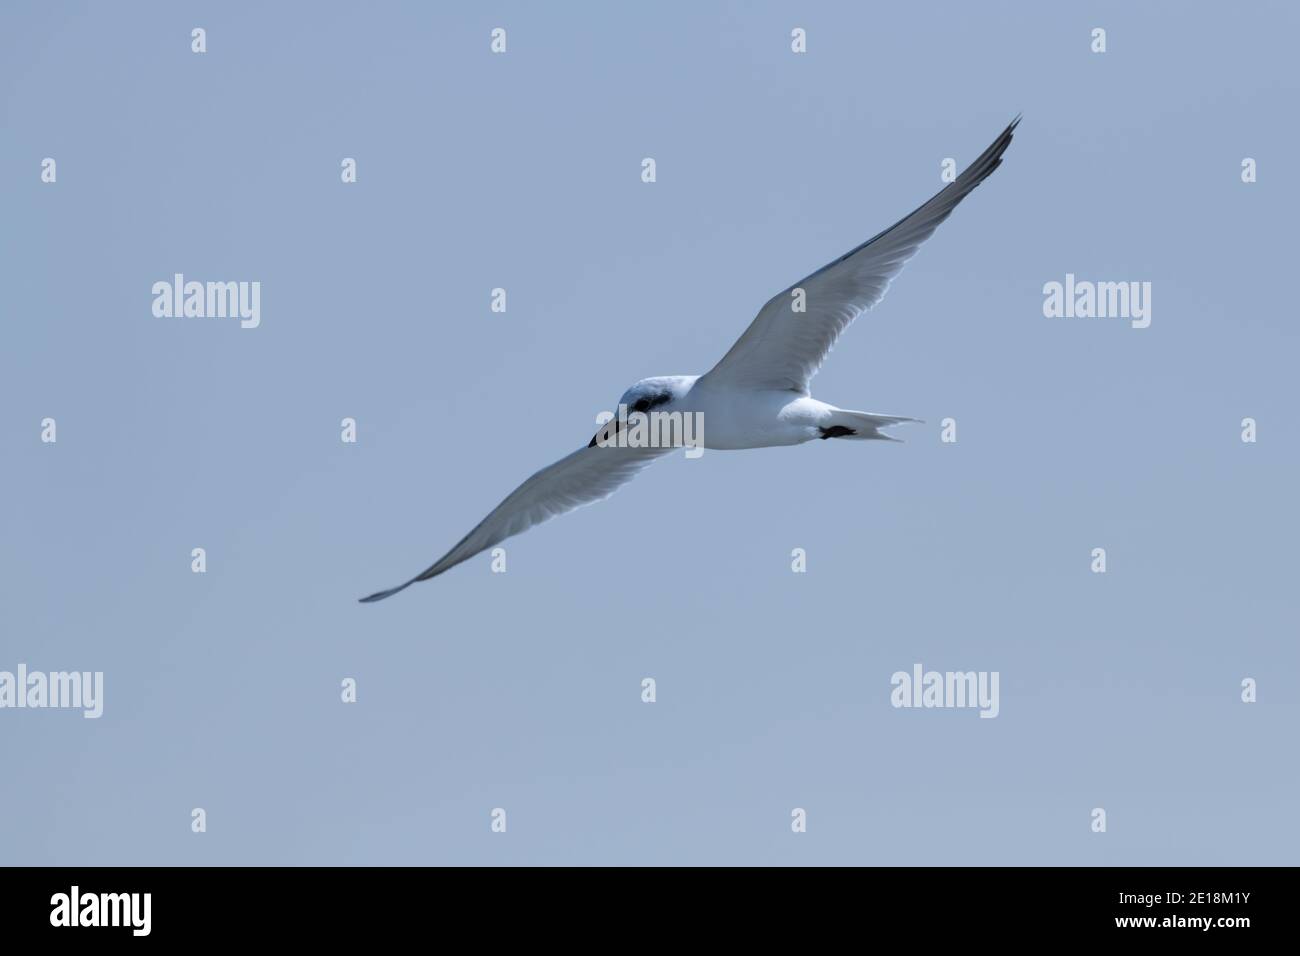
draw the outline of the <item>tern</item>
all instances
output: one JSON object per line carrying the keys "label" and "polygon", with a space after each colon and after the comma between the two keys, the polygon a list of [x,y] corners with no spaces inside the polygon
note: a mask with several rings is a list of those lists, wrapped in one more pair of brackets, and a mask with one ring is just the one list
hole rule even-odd
{"label": "tern", "polygon": [[[842,409],[811,398],[809,383],[842,332],[860,315],[881,301],[892,279],[964,198],[997,169],[1019,123],[1018,115],[994,142],[952,182],[903,219],[770,299],[740,338],[712,369],[703,375],[660,376],[640,380],[625,392],[618,403],[634,414],[692,414],[705,424],[700,444],[707,449],[743,449],[800,444],[817,439],[895,440],[881,429],[918,419]],[[444,572],[508,538],[559,515],[606,498],[672,447],[617,443],[617,431],[630,419],[620,416],[602,426],[587,445],[530,476],[449,551],[420,574],[398,586],[359,599],[364,603],[376,602]]]}

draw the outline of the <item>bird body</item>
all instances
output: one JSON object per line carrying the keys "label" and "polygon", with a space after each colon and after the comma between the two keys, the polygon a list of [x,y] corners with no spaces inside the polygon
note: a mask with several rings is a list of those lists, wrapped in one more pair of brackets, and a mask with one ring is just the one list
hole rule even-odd
{"label": "bird body", "polygon": [[796,445],[815,438],[818,424],[828,421],[833,408],[806,395],[788,391],[763,389],[741,392],[712,384],[705,375],[687,398],[688,403],[698,409],[702,444],[705,449],[731,450]]}
{"label": "bird body", "polygon": [[881,429],[917,419],[841,409],[811,397],[810,383],[835,341],[854,319],[878,303],[905,263],[968,194],[998,167],[1019,121],[1019,117],[955,180],[902,220],[770,299],[737,342],[709,372],[696,376],[662,376],[640,380],[622,395],[617,416],[601,427],[587,445],[532,475],[437,562],[404,584],[360,599],[375,602],[439,574],[494,545],[555,516],[606,497],[677,444],[632,442],[636,416],[689,416],[701,425],[695,439],[702,448],[728,450],[795,445],[818,439],[896,440]]}
{"label": "bird body", "polygon": [[[650,383],[671,383],[672,398],[654,408],[654,413],[694,415],[702,426],[699,430],[700,447],[712,450],[737,450],[794,445],[825,437],[889,438],[876,430],[882,426],[916,420],[897,416],[881,416],[837,408],[801,392],[775,389],[736,389],[724,384],[714,384],[706,375],[661,377],[641,381],[619,403],[634,410],[639,388]],[[839,428],[843,432],[833,436],[822,434]]]}

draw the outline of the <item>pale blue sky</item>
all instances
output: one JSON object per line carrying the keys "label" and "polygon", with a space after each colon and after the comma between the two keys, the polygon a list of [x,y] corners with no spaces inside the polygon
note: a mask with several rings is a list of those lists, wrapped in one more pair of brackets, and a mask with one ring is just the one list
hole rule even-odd
{"label": "pale blue sky", "polygon": [[[0,12],[0,170],[6,342],[0,357],[4,498],[0,521],[0,669],[103,670],[105,714],[0,710],[0,862],[32,864],[445,863],[1277,864],[1297,862],[1296,427],[1294,276],[1296,12],[1292,5],[1078,4],[21,4]],[[376,606],[355,599],[422,570],[528,474],[587,441],[598,413],[639,377],[707,371],[770,296],[889,224],[938,190],[941,159],[971,160],[1019,110],[1026,116],[1004,162],[908,265],[880,307],[849,329],[813,386],[833,404],[925,419],[901,444],[836,442],[663,461],[614,497],[507,542],[509,572],[493,575],[486,555]],[[890,708],[890,674],[914,665],[1000,672],[1000,716]],[[150,287],[173,275],[262,282],[262,325],[152,317]],[[1153,282],[1153,324],[1043,318],[1041,286],[1065,277]],[[508,29],[508,54],[488,53],[492,27]],[[338,441],[343,416],[359,420],[357,445]],[[359,183],[339,182],[341,158],[358,159]],[[1089,573],[1092,548],[1108,549],[1108,574]],[[791,807],[808,810],[808,833],[790,833]],[[357,678],[359,702],[340,703],[339,681]],[[191,548],[207,548],[208,573],[190,573]],[[1259,681],[1259,703],[1240,703],[1242,678]],[[44,417],[58,419],[58,444],[38,441]],[[508,833],[489,832],[492,807],[508,810]],[[794,26],[808,30],[808,54],[789,52]],[[1257,444],[1239,441],[1244,416],[1259,420]],[[958,420],[958,443],[938,442],[943,418]],[[488,311],[495,286],[508,289],[508,313]],[[208,833],[190,833],[191,808],[207,810]],[[658,160],[658,183],[639,181],[644,156]],[[189,52],[194,26],[207,29],[207,54]],[[39,182],[45,156],[58,160],[58,183]],[[640,702],[644,676],[658,680],[658,703]],[[1245,156],[1258,159],[1259,182],[1240,182]],[[1108,30],[1107,54],[1088,50],[1096,26]],[[808,573],[790,573],[794,547],[807,549]],[[1096,806],[1107,808],[1108,833],[1088,829]]]}

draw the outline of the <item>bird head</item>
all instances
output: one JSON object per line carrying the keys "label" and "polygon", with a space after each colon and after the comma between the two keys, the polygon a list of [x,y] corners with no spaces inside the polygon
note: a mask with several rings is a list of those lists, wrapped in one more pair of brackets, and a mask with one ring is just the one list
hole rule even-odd
{"label": "bird head", "polygon": [[674,380],[667,378],[650,378],[639,381],[623,393],[618,404],[626,406],[628,414],[637,413],[647,413],[654,410],[666,409],[678,396],[678,392],[674,387]]}
{"label": "bird head", "polygon": [[626,416],[673,411],[674,405],[684,397],[695,380],[694,376],[667,376],[642,379],[625,391],[613,411],[615,417],[600,429],[590,442],[589,447],[596,445],[598,440],[604,435],[607,440],[618,434],[620,426],[620,408],[625,406]]}

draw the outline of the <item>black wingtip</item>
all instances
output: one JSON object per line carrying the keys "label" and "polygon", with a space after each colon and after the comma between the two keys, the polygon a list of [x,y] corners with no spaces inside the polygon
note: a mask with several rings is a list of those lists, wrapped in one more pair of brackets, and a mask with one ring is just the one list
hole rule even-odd
{"label": "black wingtip", "polygon": [[403,590],[413,582],[408,582],[403,585],[386,590],[374,593],[365,597],[358,599],[358,603],[373,603],[382,600],[395,594]]}
{"label": "black wingtip", "polygon": [[1022,114],[1018,114],[991,145],[959,175],[956,181],[947,188],[961,199],[977,186],[1001,165],[1002,157],[1008,148],[1013,138],[1013,134],[1020,121]]}

